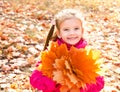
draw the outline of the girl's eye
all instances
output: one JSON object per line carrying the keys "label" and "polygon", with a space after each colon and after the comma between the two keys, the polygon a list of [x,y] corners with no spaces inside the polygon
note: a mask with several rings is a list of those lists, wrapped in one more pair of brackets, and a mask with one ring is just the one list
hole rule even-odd
{"label": "girl's eye", "polygon": [[69,29],[64,29],[64,31],[69,31]]}
{"label": "girl's eye", "polygon": [[75,28],[75,30],[79,30],[79,28]]}

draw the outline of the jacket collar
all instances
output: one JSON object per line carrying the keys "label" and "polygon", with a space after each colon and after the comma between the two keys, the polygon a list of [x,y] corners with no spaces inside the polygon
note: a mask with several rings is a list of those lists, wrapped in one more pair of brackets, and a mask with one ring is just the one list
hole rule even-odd
{"label": "jacket collar", "polygon": [[57,41],[59,45],[63,44],[64,42],[66,44],[68,49],[70,49],[72,45],[73,46],[77,48],[85,48],[85,47],[87,44],[87,42],[83,39],[80,40],[77,44],[73,45],[68,44],[63,41],[63,40],[58,38]]}

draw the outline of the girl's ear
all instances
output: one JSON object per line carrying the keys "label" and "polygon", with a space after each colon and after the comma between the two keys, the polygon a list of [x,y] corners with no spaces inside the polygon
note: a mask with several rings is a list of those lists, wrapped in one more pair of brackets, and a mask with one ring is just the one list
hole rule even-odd
{"label": "girl's ear", "polygon": [[59,37],[57,38],[61,38],[60,31],[58,30],[56,30],[56,35]]}
{"label": "girl's ear", "polygon": [[82,39],[84,35],[84,28],[82,26]]}
{"label": "girl's ear", "polygon": [[82,35],[84,32],[84,28],[82,26]]}

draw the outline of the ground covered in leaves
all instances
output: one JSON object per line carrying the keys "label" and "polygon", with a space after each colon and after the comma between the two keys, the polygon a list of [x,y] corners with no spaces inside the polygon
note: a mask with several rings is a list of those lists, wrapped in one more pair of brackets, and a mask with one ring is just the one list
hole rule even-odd
{"label": "ground covered in leaves", "polygon": [[[49,8],[45,10],[45,6],[42,7],[38,4],[46,4],[46,6],[52,2],[46,2],[47,3],[42,2],[42,0],[38,3],[31,2],[29,3],[24,4],[19,3],[9,2],[4,0],[0,0],[0,92],[38,92],[30,86],[29,81],[29,77],[31,73],[34,69],[35,67],[35,63],[39,60],[39,56],[40,52],[43,48],[44,42],[46,38],[46,36],[51,25],[50,23],[52,19],[55,12],[56,11],[61,9],[65,7],[60,8],[60,6],[58,3],[59,9],[54,10]],[[120,64],[120,7],[120,3],[115,2],[113,3],[109,3],[107,6],[107,3],[103,3],[96,7],[92,2],[92,7],[88,2],[88,6],[82,2],[81,3],[81,7],[78,3],[80,2],[76,2],[74,1],[71,5],[71,2],[67,2],[67,0],[64,0],[65,4],[69,6],[75,7],[75,5],[83,9],[83,12],[85,17],[86,23],[85,34],[84,36],[88,42],[88,45],[94,48],[101,50],[102,54],[102,58],[104,59],[104,63],[102,66],[105,71],[105,86],[103,90],[100,92],[119,92],[120,90],[120,68],[119,70]],[[53,3],[54,6],[57,2]],[[94,2],[97,4],[99,3]],[[13,1],[15,0],[10,0]],[[78,1],[80,0],[75,0]]]}

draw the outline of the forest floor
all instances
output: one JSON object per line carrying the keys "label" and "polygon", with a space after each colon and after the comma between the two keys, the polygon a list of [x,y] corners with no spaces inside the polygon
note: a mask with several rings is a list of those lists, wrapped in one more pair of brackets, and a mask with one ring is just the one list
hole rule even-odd
{"label": "forest floor", "polygon": [[104,75],[105,79],[105,86],[103,90],[100,92],[120,92],[120,37],[120,4],[119,0],[113,1],[115,0],[109,0],[109,2],[101,0],[93,0],[93,2],[88,0],[76,0],[76,2],[73,0],[64,0],[61,2],[57,1],[41,0],[0,0],[0,92],[38,92],[30,86],[29,81],[29,77],[32,71],[35,69],[35,65],[38,60],[39,62],[39,55],[42,49],[49,29],[51,25],[50,21],[51,22],[56,12],[64,8],[70,8],[68,7],[76,8],[80,8],[85,16],[86,26],[84,34],[84,38],[88,41],[88,45],[93,48],[100,50],[102,54],[102,58],[104,59],[103,65],[102,66],[105,71]]}

